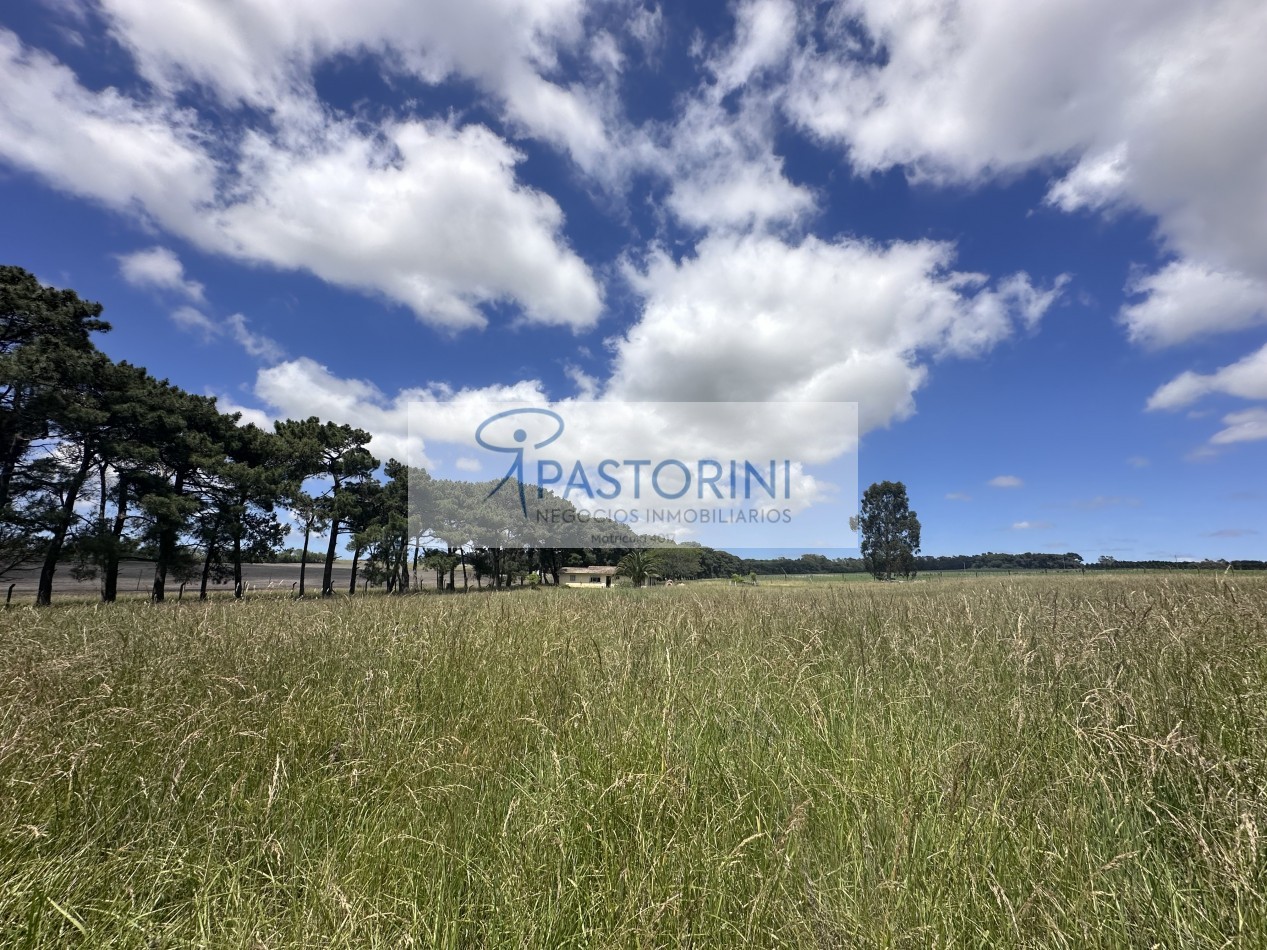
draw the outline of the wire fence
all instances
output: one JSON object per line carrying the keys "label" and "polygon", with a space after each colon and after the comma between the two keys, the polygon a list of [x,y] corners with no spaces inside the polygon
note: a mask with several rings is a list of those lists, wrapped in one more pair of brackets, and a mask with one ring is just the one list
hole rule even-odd
{"label": "wire fence", "polygon": [[[247,592],[269,591],[297,593],[302,565],[297,563],[243,564],[243,583]],[[126,559],[120,562],[116,592],[120,598],[150,595],[153,586],[155,566],[151,560]],[[37,591],[41,569],[39,565],[23,564],[0,575],[0,595],[15,603],[28,599]],[[58,565],[53,584],[53,596],[93,597],[100,594],[102,583],[100,576],[77,576],[72,564]],[[186,581],[169,574],[165,588],[166,596],[176,598],[199,593],[202,578],[198,574]],[[324,575],[324,561],[312,560],[306,566],[304,581],[307,592],[320,592]],[[335,562],[330,582],[336,592],[348,592],[351,580],[351,565],[347,562]],[[410,583],[425,589],[436,589],[435,571],[411,572]],[[233,579],[208,580],[208,593],[233,594],[235,589]],[[367,587],[368,579],[361,573],[357,580],[358,591]]]}

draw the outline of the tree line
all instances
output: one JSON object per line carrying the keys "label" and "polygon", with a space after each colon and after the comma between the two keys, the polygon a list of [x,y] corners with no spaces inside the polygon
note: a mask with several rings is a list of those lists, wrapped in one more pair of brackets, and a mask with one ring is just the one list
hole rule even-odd
{"label": "tree line", "polygon": [[[558,584],[561,569],[570,564],[614,564],[647,542],[624,525],[596,520],[593,526],[617,543],[602,549],[569,549],[551,526],[517,516],[519,499],[514,491],[493,492],[498,483],[445,480],[391,458],[382,464],[367,450],[371,435],[362,429],[314,418],[277,421],[270,432],[217,409],[215,398],[192,394],[125,361],[115,362],[97,348],[95,338],[112,330],[99,303],[83,300],[74,291],[47,287],[20,267],[0,266],[0,577],[18,567],[39,566],[36,604],[50,604],[59,568],[99,581],[103,601],[116,600],[120,563],[137,558],[154,562],[150,599],[163,602],[170,582],[196,582],[202,598],[211,584],[231,580],[236,597],[244,594],[243,564],[277,559],[289,531],[281,516],[287,512],[300,537],[298,593],[307,593],[309,560],[319,572],[315,585],[322,595],[334,594],[334,568],[341,544],[353,557],[348,592],[354,593],[359,578],[399,593],[417,582],[419,569],[434,573],[437,587],[452,587],[486,578],[494,588],[532,577]],[[737,557],[695,545],[659,551],[651,561],[660,577],[728,576],[736,570]],[[325,552],[310,552],[313,538],[325,538]],[[562,510],[571,506],[549,493],[546,502]],[[496,539],[496,543],[472,544],[472,538]]]}
{"label": "tree line", "polygon": [[[1166,570],[1194,571],[1207,570],[1267,570],[1267,561],[1250,559],[1212,559],[1185,561],[1129,560],[1106,557],[1084,563],[1083,556],[1074,552],[1056,554],[1044,552],[1008,553],[987,552],[978,554],[940,555],[914,555],[912,562],[912,574],[921,572],[986,571],[1067,571]],[[862,558],[831,558],[818,554],[804,554],[797,558],[785,557],[758,559],[737,559],[736,572],[741,574],[754,573],[762,575],[841,574],[871,572]]]}
{"label": "tree line", "polygon": [[[38,565],[36,604],[50,604],[59,568],[99,581],[103,601],[116,600],[121,562],[140,558],[154,563],[150,599],[164,601],[169,583],[197,583],[201,598],[212,584],[231,580],[236,597],[244,595],[243,564],[288,559],[300,561],[299,594],[307,593],[309,560],[319,573],[313,586],[324,595],[334,594],[334,565],[341,546],[351,555],[350,594],[360,579],[399,593],[417,584],[420,569],[434,573],[436,587],[455,589],[471,582],[499,587],[531,579],[558,584],[563,566],[618,565],[647,542],[613,521],[598,525],[615,545],[577,550],[547,525],[517,516],[517,493],[493,491],[497,483],[445,480],[391,458],[383,464],[368,451],[368,431],[311,417],[276,422],[271,430],[240,424],[240,414],[220,412],[214,398],[192,394],[136,365],[106,357],[93,340],[111,329],[100,304],[82,299],[72,290],[47,287],[22,268],[0,265],[0,575]],[[831,559],[814,553],[794,558],[751,559],[693,543],[667,546],[629,561],[637,575],[681,579],[759,574],[874,573],[988,569],[1067,570],[1084,566],[1077,553],[930,557],[918,555],[918,521],[907,506],[902,483],[881,483],[863,499],[864,557]],[[289,533],[282,513],[298,528],[299,548],[281,549]],[[1152,565],[1101,558],[1094,569]],[[1263,569],[1263,562],[1234,562],[1233,568]],[[325,552],[309,550],[313,538],[325,538]],[[551,495],[549,504],[566,509],[569,503]],[[472,538],[496,538],[496,543],[473,544]]]}

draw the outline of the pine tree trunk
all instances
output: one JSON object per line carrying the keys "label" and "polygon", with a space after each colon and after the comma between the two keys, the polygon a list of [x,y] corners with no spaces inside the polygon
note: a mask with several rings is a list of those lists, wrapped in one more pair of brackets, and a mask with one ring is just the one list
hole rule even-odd
{"label": "pine tree trunk", "polygon": [[[175,561],[178,531],[176,525],[169,525],[160,530],[158,556],[151,596],[152,602],[159,603],[165,601],[165,582],[170,567]],[[173,496],[178,499],[183,491],[184,477],[183,473],[177,475],[173,487]]]}
{"label": "pine tree trunk", "polygon": [[126,479],[121,478],[118,485],[119,499],[112,531],[112,542],[108,550],[104,573],[102,596],[103,602],[112,603],[117,599],[117,593],[119,562],[119,545],[126,522],[128,483]]}
{"label": "pine tree trunk", "polygon": [[74,518],[74,505],[85,482],[91,467],[89,463],[90,453],[85,450],[85,459],[73,478],[61,505],[57,521],[47,547],[38,585],[36,602],[36,606],[48,606],[51,602],[52,586],[57,564],[69,528]]}
{"label": "pine tree trunk", "polygon": [[202,569],[200,583],[199,600],[204,602],[207,598],[207,590],[212,561],[214,552],[213,546],[209,544],[204,559],[204,564]]}
{"label": "pine tree trunk", "polygon": [[360,545],[355,545],[353,551],[353,559],[351,569],[351,576],[349,586],[349,596],[354,596],[357,578],[359,559],[361,551]]}
{"label": "pine tree trunk", "polygon": [[409,539],[407,535],[402,533],[400,540],[400,544],[398,562],[398,569],[400,576],[400,588],[403,593],[408,592],[410,586],[409,565]]}
{"label": "pine tree trunk", "polygon": [[155,566],[155,571],[151,591],[151,601],[154,603],[162,603],[165,599],[165,584],[167,572],[166,564],[162,561],[160,556],[160,560]]}
{"label": "pine tree trunk", "polygon": [[299,581],[298,594],[301,598],[305,593],[305,585],[307,558],[309,545],[311,527],[309,523],[305,525],[303,549],[301,556],[301,567]]}
{"label": "pine tree trunk", "polygon": [[332,582],[333,569],[337,548],[338,535],[340,524],[336,517],[331,523],[330,532],[330,538],[327,550],[323,576],[322,591],[322,596],[332,596],[334,592]]}

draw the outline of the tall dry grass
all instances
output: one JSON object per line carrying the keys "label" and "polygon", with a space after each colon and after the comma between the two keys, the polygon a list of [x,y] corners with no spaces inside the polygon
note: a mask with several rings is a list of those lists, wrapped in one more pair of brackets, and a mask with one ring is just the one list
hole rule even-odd
{"label": "tall dry grass", "polygon": [[8,610],[0,619],[0,942],[4,947],[938,947],[1207,947],[1267,945],[1267,582],[1254,579],[1136,577],[1016,578],[901,585],[853,584],[813,589],[685,588],[604,593],[547,591],[489,595]]}

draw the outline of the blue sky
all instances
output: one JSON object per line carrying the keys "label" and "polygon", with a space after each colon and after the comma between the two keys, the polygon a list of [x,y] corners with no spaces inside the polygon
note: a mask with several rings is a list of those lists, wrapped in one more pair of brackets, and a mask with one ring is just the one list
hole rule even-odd
{"label": "blue sky", "polygon": [[863,425],[860,480],[903,479],[923,522],[925,552],[1078,551],[1091,558],[1265,557],[1267,548],[1267,128],[1267,6],[1248,0],[1131,0],[1111,5],[1061,0],[851,0],[802,6],[777,0],[662,6],[639,0],[333,0],[315,5],[276,0],[26,0],[0,10],[0,259],[103,302],[114,328],[101,347],[258,421],[317,414],[369,428],[382,458],[408,444],[406,403],[501,397],[858,401]]}

